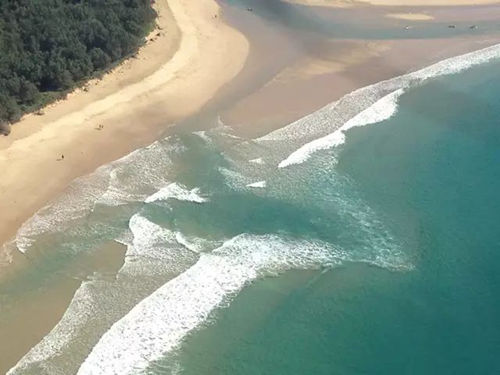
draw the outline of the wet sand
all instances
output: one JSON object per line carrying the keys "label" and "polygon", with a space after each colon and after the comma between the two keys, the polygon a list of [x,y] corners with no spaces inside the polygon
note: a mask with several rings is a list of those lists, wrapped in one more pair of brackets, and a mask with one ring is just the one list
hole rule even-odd
{"label": "wet sand", "polygon": [[0,189],[3,198],[0,202],[0,244],[12,238],[19,226],[52,198],[58,195],[70,181],[157,139],[168,125],[195,112],[242,69],[248,52],[248,43],[244,36],[222,20],[219,5],[213,0],[200,3],[183,0],[163,0],[157,2],[159,27],[150,39],[154,39],[141,50],[136,58],[128,61],[98,83],[90,83],[88,92],[78,91],[46,109],[43,116],[29,115],[13,126],[12,136],[0,138],[0,167],[2,174]]}
{"label": "wet sand", "polygon": [[[253,88],[242,94],[233,90],[229,95],[234,99],[231,105],[222,106],[218,113],[225,124],[232,127],[241,135],[257,137],[290,123],[359,88],[422,68],[444,59],[480,49],[500,42],[500,26],[491,32],[478,35],[466,26],[466,32],[448,28],[448,23],[459,22],[475,23],[480,28],[494,19],[500,19],[500,6],[481,6],[465,9],[461,7],[438,7],[432,11],[433,19],[424,22],[416,21],[411,28],[426,30],[427,25],[438,25],[427,38],[420,37],[419,30],[405,30],[405,20],[389,20],[384,16],[389,12],[395,12],[400,8],[372,7],[363,7],[345,12],[348,21],[356,25],[361,17],[366,17],[368,24],[380,23],[385,28],[391,28],[392,38],[378,39],[337,38],[328,32],[321,34],[288,27],[288,18],[281,27],[264,18],[252,17],[235,10],[230,19],[249,39],[252,46],[248,65],[236,79]],[[323,12],[319,12],[326,23],[328,19]],[[279,44],[279,54],[273,53]],[[250,74],[258,70],[259,74]]]}
{"label": "wet sand", "polygon": [[[122,265],[125,252],[125,246],[114,242],[104,244],[93,252],[65,265],[64,271],[53,276],[51,280],[37,280],[36,261],[29,270],[26,266],[4,281],[0,288],[0,294],[17,290],[18,298],[13,302],[0,305],[0,373],[4,374],[27,352],[46,335],[51,328],[55,326],[63,315],[75,292],[83,280],[94,277],[112,277]],[[25,278],[31,279],[31,285],[25,285]]]}
{"label": "wet sand", "polygon": [[[179,124],[201,128],[200,119],[221,115],[222,121],[244,136],[256,136],[285,125],[360,87],[415,70],[440,60],[500,42],[500,38],[495,34],[422,39],[339,39],[273,23],[245,9],[224,5],[222,9],[226,20],[240,32],[232,35],[239,42],[247,40],[251,43],[248,57],[241,51],[238,70],[234,66],[227,76],[202,82],[208,87],[193,105],[184,108],[182,103],[193,99],[186,90],[192,90],[195,84],[186,78],[180,81],[186,86],[174,85],[167,91],[161,91],[162,99],[149,94],[133,99],[140,103],[139,107],[127,108],[130,102],[119,106],[120,117],[110,117],[100,114],[79,123],[78,127],[87,126],[84,131],[71,135],[62,131],[63,123],[55,134],[38,131],[32,133],[39,137],[33,145],[49,147],[50,152],[41,171],[29,176],[41,164],[20,157],[24,138],[29,139],[29,130],[24,136],[20,131],[0,146],[0,156],[8,155],[11,159],[0,159],[4,165],[16,155],[20,162],[13,178],[26,184],[35,184],[23,189],[0,182],[1,191],[8,196],[10,190],[17,188],[16,194],[11,193],[12,202],[0,203],[0,212],[7,212],[7,221],[10,226],[0,229],[0,241],[11,237],[22,222],[49,199],[57,195],[74,177],[90,172],[98,166],[152,141],[164,134],[167,123],[195,114]],[[20,293],[20,300],[0,323],[0,337],[17,337],[13,342],[0,342],[0,374],[12,367],[22,355],[45,335],[61,317],[81,279],[68,279],[69,271],[55,277],[56,283],[50,296],[24,291]],[[95,272],[114,273],[123,258],[123,248],[117,249],[115,244],[106,244],[104,252],[110,255],[89,262],[88,276]],[[24,271],[37,264],[30,258],[14,252],[17,261],[3,270],[11,270],[0,284],[12,283]],[[436,21],[463,16],[462,11],[448,11],[441,9]],[[219,38],[220,17],[209,21],[215,33],[212,37]],[[23,212],[17,204],[21,197],[30,197]],[[170,54],[174,56],[179,40],[172,36]],[[227,55],[222,56],[209,67],[225,66],[222,61]],[[64,162],[54,161],[62,151],[66,156]],[[105,124],[104,130],[95,130],[95,125],[101,122]],[[30,324],[24,322],[34,316],[41,316]],[[114,121],[123,121],[122,125],[112,129]],[[150,66],[149,75],[154,73],[158,67]],[[230,48],[227,39],[220,47]],[[41,181],[47,183],[38,193]],[[50,109],[44,117],[48,120],[51,116]],[[481,10],[475,21],[481,22]],[[121,78],[116,78],[115,85],[122,83]],[[210,15],[211,9],[202,14]]]}
{"label": "wet sand", "polygon": [[426,21],[434,19],[434,17],[424,13],[389,13],[385,15],[387,16],[385,17],[404,20],[417,21]]}
{"label": "wet sand", "polygon": [[[242,135],[256,137],[290,123],[359,88],[412,71],[450,57],[476,50],[500,42],[500,37],[493,40],[478,40],[467,38],[456,40],[450,45],[449,40],[415,40],[411,41],[401,40],[380,42],[379,48],[383,53],[363,55],[357,62],[346,66],[333,65],[321,65],[322,61],[311,61],[308,56],[291,68],[286,68],[271,81],[240,101],[231,108],[223,112],[221,117],[224,123],[234,128]],[[351,41],[332,43],[335,45],[353,45]],[[318,64],[321,68],[311,69],[311,64]],[[292,73],[297,79],[288,80]],[[320,71],[328,67],[330,71]]]}
{"label": "wet sand", "polygon": [[499,0],[360,0],[356,1],[342,0],[286,0],[287,2],[311,6],[336,7],[343,7],[354,6],[361,3],[368,3],[373,5],[396,6],[419,6],[423,5],[428,6],[450,6],[459,5],[459,6],[487,4],[498,4]]}

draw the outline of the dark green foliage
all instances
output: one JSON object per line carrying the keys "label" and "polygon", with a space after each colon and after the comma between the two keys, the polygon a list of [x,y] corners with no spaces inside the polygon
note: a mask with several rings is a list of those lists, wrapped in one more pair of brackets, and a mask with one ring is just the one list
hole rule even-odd
{"label": "dark green foliage", "polygon": [[93,74],[106,68],[135,51],[143,42],[144,36],[156,17],[149,0],[0,0],[0,121],[16,121],[22,113],[36,108],[58,96],[53,93],[62,93]]}

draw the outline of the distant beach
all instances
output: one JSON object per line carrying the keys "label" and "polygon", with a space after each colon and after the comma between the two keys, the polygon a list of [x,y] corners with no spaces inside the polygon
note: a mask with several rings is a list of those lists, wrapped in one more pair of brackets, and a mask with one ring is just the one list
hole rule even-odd
{"label": "distant beach", "polygon": [[[204,326],[209,316],[256,280],[294,269],[317,270],[358,262],[386,270],[406,272],[416,266],[403,241],[389,230],[392,225],[364,200],[354,183],[334,168],[336,153],[330,149],[345,143],[344,130],[387,120],[396,114],[399,97],[426,74],[435,77],[492,59],[498,48],[452,60],[450,64],[434,66],[432,72],[409,74],[448,58],[487,48],[500,42],[499,9],[496,5],[467,6],[459,0],[431,7],[424,1],[393,4],[337,2],[332,8],[328,0],[268,0],[256,5],[250,0],[223,1],[156,0],[157,26],[136,56],[124,62],[106,76],[45,109],[43,115],[29,115],[13,126],[12,135],[0,138],[1,200],[0,205],[0,244],[6,244],[0,255],[0,296],[5,302],[0,312],[0,337],[17,336],[15,343],[0,342],[0,371],[21,374],[41,368],[83,374],[109,373],[110,368],[125,373],[138,364],[144,369],[177,347],[186,335]],[[132,353],[124,361],[112,361],[114,350]],[[146,335],[155,345],[140,345]],[[41,319],[25,324],[33,316]]]}
{"label": "distant beach", "polygon": [[476,0],[478,1],[470,0],[400,0],[359,0],[355,1],[343,0],[286,0],[288,2],[310,6],[322,6],[339,7],[354,6],[362,4],[369,4],[387,6],[399,6],[403,7],[418,6],[443,6],[466,5],[494,4],[498,4],[499,0]]}

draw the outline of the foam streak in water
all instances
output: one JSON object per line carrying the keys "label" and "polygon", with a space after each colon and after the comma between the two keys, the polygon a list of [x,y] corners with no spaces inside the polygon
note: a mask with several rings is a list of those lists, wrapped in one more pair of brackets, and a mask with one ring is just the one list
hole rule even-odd
{"label": "foam streak in water", "polygon": [[188,333],[205,322],[215,308],[226,302],[248,283],[258,277],[276,273],[295,268],[315,268],[334,264],[346,256],[341,252],[335,251],[328,245],[303,241],[287,241],[275,236],[261,236],[241,235],[234,238],[209,254],[202,254],[198,262],[181,275],[169,282],[138,304],[126,316],[116,323],[111,328],[101,339],[78,371],[78,375],[121,374],[136,374],[146,369],[151,363],[177,347]]}
{"label": "foam streak in water", "polygon": [[208,199],[200,195],[200,190],[197,188],[190,190],[187,189],[183,186],[177,183],[172,183],[167,186],[161,189],[157,192],[145,199],[145,203],[151,203],[157,201],[165,201],[169,199],[174,199],[184,201],[188,201],[198,203],[203,203],[208,201]]}
{"label": "foam streak in water", "polygon": [[[385,97],[400,90],[404,90],[423,83],[432,78],[461,72],[474,66],[500,58],[500,43],[477,51],[446,59],[423,69],[358,89],[336,101],[305,117],[255,140],[259,144],[265,147],[271,155],[276,154],[276,163],[282,167],[303,162],[313,151],[331,147],[330,145],[343,142],[345,136],[341,133],[331,134],[351,121],[360,120],[359,116],[375,104]],[[290,156],[283,160],[284,155]],[[300,149],[305,145],[308,145],[304,149]]]}
{"label": "foam streak in water", "polygon": [[129,226],[133,236],[132,243],[128,244],[125,261],[115,280],[97,280],[84,281],[76,292],[70,304],[58,324],[9,371],[8,375],[27,374],[62,375],[75,373],[86,355],[109,326],[124,315],[138,302],[156,289],[172,276],[178,275],[197,261],[197,254],[178,243],[176,233],[161,227],[136,213],[130,220]]}
{"label": "foam streak in water", "polygon": [[16,237],[17,248],[24,253],[36,242],[37,236],[47,233],[56,232],[62,232],[77,220],[89,215],[97,204],[115,206],[133,202],[142,201],[153,192],[166,184],[164,177],[172,165],[171,156],[181,154],[185,149],[175,138],[169,137],[161,141],[157,141],[146,147],[135,151],[120,159],[99,168],[91,174],[76,179],[59,198],[37,212],[33,217],[26,221],[18,231]]}
{"label": "foam streak in water", "polygon": [[345,142],[345,132],[351,128],[358,127],[381,122],[393,116],[397,110],[397,101],[404,91],[403,89],[399,89],[385,96],[366,109],[355,116],[334,132],[326,136],[319,138],[304,145],[290,155],[278,165],[280,169],[295,164],[300,164],[307,160],[312,154],[318,151],[335,147]]}
{"label": "foam streak in water", "polygon": [[267,184],[265,180],[261,181],[260,181],[248,184],[247,187],[256,188],[265,188]]}

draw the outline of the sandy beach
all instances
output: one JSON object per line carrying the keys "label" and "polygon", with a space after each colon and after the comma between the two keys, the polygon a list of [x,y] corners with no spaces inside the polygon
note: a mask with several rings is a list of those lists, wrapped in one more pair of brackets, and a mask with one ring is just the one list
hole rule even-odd
{"label": "sandy beach", "polygon": [[[157,139],[169,125],[196,112],[243,69],[250,48],[247,37],[225,23],[219,5],[214,1],[193,4],[184,0],[167,0],[155,3],[158,14],[157,26],[135,58],[127,60],[101,79],[88,82],[85,90],[77,89],[65,99],[49,106],[42,116],[28,115],[15,125],[11,136],[0,138],[0,167],[4,170],[0,188],[4,199],[0,203],[0,243],[4,243],[13,237],[20,225],[65,188],[70,181]],[[280,121],[288,121],[313,109],[358,87],[438,60],[481,47],[490,42],[464,39],[450,45],[444,40],[412,42],[411,59],[398,58],[400,48],[405,49],[404,44],[397,41],[336,41],[326,47],[324,56],[299,56],[279,69],[252,94],[238,103],[226,114],[227,118],[240,124],[251,122],[257,124],[274,119],[273,126]],[[292,85],[305,88],[316,80],[313,85],[321,90],[323,96],[317,101],[319,94],[298,101],[289,95]],[[433,18],[419,9],[415,12],[380,12],[386,16],[406,20],[430,22]],[[280,41],[268,33],[270,42],[266,50],[254,53],[258,60],[265,60],[264,55],[271,56],[274,44]],[[327,0],[289,0],[307,5],[330,5]],[[365,67],[375,64],[376,68],[367,80]],[[417,52],[429,47],[432,54],[422,55]],[[331,84],[336,89],[321,89],[325,83]],[[245,86],[244,77],[238,85]],[[392,64],[386,66],[389,55]],[[251,30],[244,32],[249,38]],[[255,75],[246,79],[255,80]]]}
{"label": "sandy beach", "polygon": [[434,17],[424,13],[388,13],[385,17],[391,18],[404,20],[415,21],[426,21],[434,19]]}
{"label": "sandy beach", "polygon": [[[359,88],[412,71],[450,57],[462,54],[495,44],[495,40],[477,40],[466,38],[453,41],[451,45],[447,39],[427,41],[391,41],[374,44],[372,50],[366,48],[362,53],[342,57],[342,60],[336,63],[319,60],[304,59],[278,73],[274,79],[252,94],[241,100],[221,115],[223,122],[232,126],[241,134],[251,137],[261,136],[272,130],[280,127],[283,123],[287,124],[330,103],[332,98],[337,99]],[[311,93],[304,96],[300,93]],[[421,53],[425,49],[427,54]],[[351,42],[347,43],[352,47]]]}
{"label": "sandy beach", "polygon": [[[474,34],[469,25],[474,22],[497,20],[493,12],[483,7],[426,7],[430,5],[467,5],[472,1],[387,1],[358,2],[318,0],[282,0],[291,3],[313,6],[334,6],[340,9],[307,8],[319,13],[354,10],[345,18],[356,28],[365,17],[392,32],[391,37],[347,37],[310,32],[297,27],[285,17],[283,22],[277,17],[269,19],[253,10],[214,1],[157,0],[155,6],[158,13],[157,26],[136,56],[125,61],[100,79],[89,82],[85,90],[79,89],[45,109],[42,116],[28,115],[14,125],[11,136],[0,138],[0,166],[3,171],[0,188],[3,198],[0,204],[0,245],[14,237],[18,228],[39,209],[61,194],[73,180],[160,138],[175,124],[201,112],[199,128],[209,127],[204,121],[214,117],[231,126],[237,135],[256,137],[294,121],[361,87],[416,70],[441,60],[499,43],[498,33]],[[71,277],[85,266],[84,279],[94,272],[114,275],[123,264],[126,247],[113,241],[104,243],[95,253],[76,258],[68,267],[70,272],[55,276],[51,291],[22,289],[20,300],[0,326],[0,337],[16,336],[16,343],[0,343],[0,374],[9,369],[50,331],[63,315],[80,283],[81,279]],[[36,256],[15,251],[11,254],[0,252],[0,281],[8,280],[35,265],[30,263]],[[412,24],[411,30],[436,25],[438,37],[408,37],[407,24]],[[464,21],[460,30],[450,29],[448,23]],[[485,0],[473,4],[497,3]],[[335,25],[327,18],[326,23]]]}
{"label": "sandy beach", "polygon": [[[158,27],[148,38],[148,42],[139,52],[136,58],[130,59],[99,81],[89,82],[88,91],[77,90],[67,98],[46,108],[43,116],[28,115],[14,126],[11,136],[0,139],[0,167],[3,171],[0,188],[3,199],[0,203],[0,243],[5,242],[14,235],[17,228],[37,210],[63,190],[71,180],[156,139],[167,125],[196,111],[214,95],[218,89],[234,77],[243,67],[249,48],[246,39],[238,32],[223,22],[218,4],[214,1],[195,2],[184,0],[164,0],[156,2],[155,6],[159,16],[157,21]],[[100,125],[104,126],[102,130],[96,130]]]}
{"label": "sandy beach", "polygon": [[361,1],[375,5],[398,6],[447,6],[458,5],[462,6],[469,5],[492,4],[498,3],[498,0],[440,0],[405,0],[401,1],[397,0],[368,0],[364,1]]}
{"label": "sandy beach", "polygon": [[360,0],[356,1],[342,0],[285,0],[291,3],[300,4],[310,6],[344,7],[354,6],[361,4],[367,4],[387,6],[401,6],[405,7],[414,6],[452,6],[456,5],[460,6],[488,4],[498,4],[499,0],[479,0],[475,1],[471,0]]}

